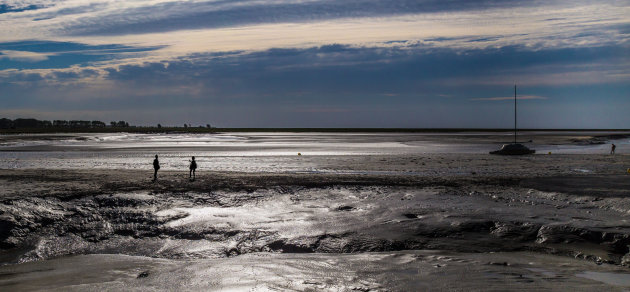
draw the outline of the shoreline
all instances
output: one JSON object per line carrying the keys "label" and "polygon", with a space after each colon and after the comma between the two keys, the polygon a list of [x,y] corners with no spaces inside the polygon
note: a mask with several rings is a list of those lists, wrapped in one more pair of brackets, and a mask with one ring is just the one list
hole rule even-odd
{"label": "shoreline", "polygon": [[[153,134],[157,133],[170,134],[213,134],[243,132],[266,133],[280,132],[293,133],[476,133],[481,132],[498,133],[500,132],[513,133],[515,129],[507,128],[212,128],[190,127],[186,128],[172,127],[161,127],[163,128],[151,127],[133,126],[122,128],[33,128],[9,129],[0,129],[0,135],[21,134],[72,134],[89,133],[93,134],[102,133],[138,133]],[[518,129],[518,133],[535,132],[550,133],[557,132],[561,133],[576,132],[590,132],[594,133],[603,132],[610,132],[614,133],[623,132],[630,132],[630,129],[569,129],[525,128],[523,129]]]}

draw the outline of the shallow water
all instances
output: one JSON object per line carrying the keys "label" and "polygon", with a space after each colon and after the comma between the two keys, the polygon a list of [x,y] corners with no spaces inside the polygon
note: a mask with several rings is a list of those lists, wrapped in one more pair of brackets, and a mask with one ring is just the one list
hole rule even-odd
{"label": "shallow water", "polygon": [[[190,157],[195,156],[201,170],[252,172],[327,172],[311,160],[299,158],[304,157],[364,155],[425,155],[451,153],[484,154],[499,148],[502,140],[509,141],[511,133],[419,133],[268,133],[190,134],[140,134],[124,133],[33,135],[0,135],[0,169],[31,169],[35,168],[58,169],[150,169],[154,154],[159,154],[162,170],[176,170],[187,169]],[[606,154],[609,150],[610,145],[539,144],[527,143],[541,154]],[[630,152],[630,138],[616,141],[619,153]],[[531,132],[528,137],[541,137],[542,141],[555,133],[539,133]],[[556,133],[578,137],[593,133]]]}
{"label": "shallow water", "polygon": [[582,273],[576,274],[577,277],[581,277],[598,281],[611,285],[618,286],[630,287],[630,273],[619,273],[599,272],[587,271]]}

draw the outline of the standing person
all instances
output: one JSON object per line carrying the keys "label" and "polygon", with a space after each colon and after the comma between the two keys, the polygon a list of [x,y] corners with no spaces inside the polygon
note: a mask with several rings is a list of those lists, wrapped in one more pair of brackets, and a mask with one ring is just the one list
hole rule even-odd
{"label": "standing person", "polygon": [[611,149],[610,154],[614,155],[615,153],[616,145],[613,143],[611,147]]}
{"label": "standing person", "polygon": [[157,173],[160,168],[158,157],[158,155],[155,155],[155,158],[153,162],[154,171],[154,175],[153,182],[157,181]]}
{"label": "standing person", "polygon": [[192,161],[190,161],[190,165],[189,170],[190,168],[189,175],[189,179],[192,181],[196,180],[195,179],[195,171],[197,167],[197,166],[194,155],[193,157],[192,155]]}

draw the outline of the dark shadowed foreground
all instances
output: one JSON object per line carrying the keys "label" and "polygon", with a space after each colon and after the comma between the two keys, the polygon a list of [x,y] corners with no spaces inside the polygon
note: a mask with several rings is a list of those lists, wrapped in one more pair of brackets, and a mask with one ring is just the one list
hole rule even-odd
{"label": "dark shadowed foreground", "polygon": [[0,288],[28,290],[178,290],[182,289],[243,290],[381,291],[442,290],[619,290],[629,288],[630,202],[630,155],[542,155],[514,158],[470,154],[444,155],[323,157],[331,171],[345,170],[341,173],[265,173],[201,172],[195,182],[188,182],[188,172],[163,172],[158,183],[150,183],[152,171],[92,170],[0,170],[0,244],[1,249]]}

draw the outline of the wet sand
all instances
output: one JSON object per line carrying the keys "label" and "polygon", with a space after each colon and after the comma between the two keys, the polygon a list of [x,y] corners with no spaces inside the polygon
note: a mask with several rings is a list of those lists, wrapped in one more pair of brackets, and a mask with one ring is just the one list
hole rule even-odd
{"label": "wet sand", "polygon": [[152,170],[88,169],[0,169],[0,261],[0,289],[14,290],[240,290],[355,291],[465,290],[470,291],[540,290],[623,291],[630,287],[629,270],[630,220],[630,155],[603,155],[585,154],[509,157],[464,153],[435,154],[312,156],[289,157],[297,164],[308,165],[319,171],[261,172],[199,171],[195,182],[188,181],[188,172],[161,170],[159,181],[152,183]]}
{"label": "wet sand", "polygon": [[19,265],[10,270],[0,266],[0,285],[8,291],[23,290],[70,291],[247,291],[515,291],[627,291],[626,285],[630,279],[625,269],[603,265],[599,266],[582,260],[528,252],[492,253],[455,253],[447,251],[423,251],[412,251],[342,254],[257,253],[222,259],[180,260],[106,254],[73,256]]}

